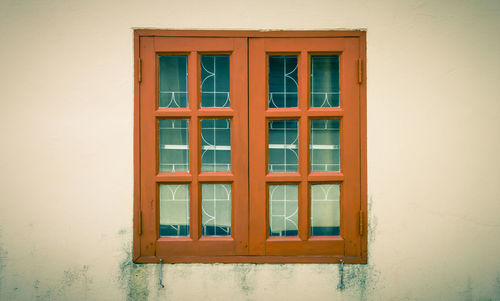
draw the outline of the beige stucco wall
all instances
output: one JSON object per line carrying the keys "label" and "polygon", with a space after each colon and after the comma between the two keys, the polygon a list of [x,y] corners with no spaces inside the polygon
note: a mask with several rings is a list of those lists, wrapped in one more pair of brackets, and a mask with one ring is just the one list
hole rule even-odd
{"label": "beige stucco wall", "polygon": [[[0,300],[160,300],[500,300],[500,92],[500,1],[443,1],[325,1],[262,1],[151,1],[36,1],[0,0]],[[133,169],[133,28],[246,29],[366,29],[368,33],[368,155],[369,227],[369,265],[346,266],[343,273],[345,288],[339,290],[340,276],[338,265],[238,265],[180,264],[163,266],[165,288],[158,288],[159,265],[140,266],[131,264]]]}

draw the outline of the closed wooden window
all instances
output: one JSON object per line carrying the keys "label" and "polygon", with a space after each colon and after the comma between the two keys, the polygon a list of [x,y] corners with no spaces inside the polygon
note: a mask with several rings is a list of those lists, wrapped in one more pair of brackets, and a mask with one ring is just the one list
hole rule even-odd
{"label": "closed wooden window", "polygon": [[135,35],[135,157],[134,262],[222,262],[339,262],[366,263],[366,88],[364,72],[365,50],[365,33],[355,31],[283,32],[203,31],[176,31],[136,30]]}

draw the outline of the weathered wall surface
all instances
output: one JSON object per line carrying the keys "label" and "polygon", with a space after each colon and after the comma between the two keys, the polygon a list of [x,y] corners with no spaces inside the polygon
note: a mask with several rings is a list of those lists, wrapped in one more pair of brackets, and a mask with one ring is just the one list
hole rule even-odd
{"label": "weathered wall surface", "polygon": [[[9,300],[353,300],[500,300],[500,138],[500,58],[500,1],[444,1],[323,1],[317,0],[241,1],[124,1],[0,0],[0,300]],[[177,264],[163,267],[165,287],[159,288],[160,265],[135,265],[131,263],[133,159],[133,27],[184,29],[368,29],[368,174],[370,213],[369,265],[346,266],[341,273],[338,265],[269,265]]]}

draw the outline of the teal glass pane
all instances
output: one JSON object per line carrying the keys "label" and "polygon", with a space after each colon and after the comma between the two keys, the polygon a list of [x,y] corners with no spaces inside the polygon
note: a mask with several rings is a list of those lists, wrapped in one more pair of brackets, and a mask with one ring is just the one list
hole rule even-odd
{"label": "teal glass pane", "polygon": [[162,185],[159,185],[160,211],[160,236],[171,236],[175,237],[182,236],[189,236],[189,185]]}
{"label": "teal glass pane", "polygon": [[340,100],[339,79],[339,55],[334,55],[330,56],[311,56],[311,93],[310,97],[311,101],[311,107],[339,107]]}
{"label": "teal glass pane", "polygon": [[269,236],[298,236],[298,185],[269,185]]}
{"label": "teal glass pane", "polygon": [[269,167],[269,172],[298,172],[298,120],[275,120],[269,122]]}
{"label": "teal glass pane", "polygon": [[311,186],[311,226],[310,230],[311,236],[336,236],[340,234],[340,185],[336,184],[315,184]]}
{"label": "teal glass pane", "polygon": [[201,107],[230,107],[230,64],[229,55],[201,55]]}
{"label": "teal glass pane", "polygon": [[340,120],[311,120],[310,156],[311,168],[311,172],[331,172],[340,171],[340,132],[339,128],[340,124]]}
{"label": "teal glass pane", "polygon": [[268,98],[268,108],[276,108],[297,107],[298,103],[298,56],[269,56],[269,76],[268,89],[269,93]]}
{"label": "teal glass pane", "polygon": [[201,184],[202,192],[202,236],[231,236],[231,184]]}
{"label": "teal glass pane", "polygon": [[176,119],[163,119],[159,121],[159,172],[185,172],[189,171],[189,153],[188,130],[188,120]]}
{"label": "teal glass pane", "polygon": [[188,107],[188,57],[185,55],[180,55],[176,56],[159,56],[159,107],[171,108]]}
{"label": "teal glass pane", "polygon": [[231,155],[230,132],[230,119],[203,119],[201,122],[201,172],[227,172],[231,171]]}

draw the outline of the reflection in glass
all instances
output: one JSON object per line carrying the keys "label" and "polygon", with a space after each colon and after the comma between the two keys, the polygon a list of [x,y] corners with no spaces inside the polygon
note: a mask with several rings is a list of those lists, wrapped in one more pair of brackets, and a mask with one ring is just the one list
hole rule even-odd
{"label": "reflection in glass", "polygon": [[268,104],[269,108],[276,108],[297,107],[298,103],[298,60],[297,56],[292,56],[269,56],[269,102]]}
{"label": "reflection in glass", "polygon": [[226,172],[231,171],[231,155],[230,132],[230,119],[202,119],[201,124],[201,172]]}
{"label": "reflection in glass", "polygon": [[311,56],[311,107],[339,107],[339,55],[334,55],[332,56]]}
{"label": "reflection in glass", "polygon": [[163,185],[159,185],[160,211],[160,236],[189,236],[189,185]]}
{"label": "reflection in glass", "polygon": [[340,231],[340,185],[336,184],[319,184],[315,185],[311,185],[311,236],[334,236],[339,235]]}
{"label": "reflection in glass", "polygon": [[159,121],[159,172],[187,172],[189,169],[189,154],[188,131],[188,120],[174,119],[163,119]]}
{"label": "reflection in glass", "polygon": [[269,185],[269,236],[298,236],[298,185]]}
{"label": "reflection in glass", "polygon": [[230,78],[229,55],[201,55],[201,107],[230,107]]}
{"label": "reflection in glass", "polygon": [[269,122],[269,172],[298,172],[298,120],[275,120]]}
{"label": "reflection in glass", "polygon": [[202,184],[202,236],[231,236],[231,184]]}
{"label": "reflection in glass", "polygon": [[171,108],[186,107],[188,106],[188,59],[186,55],[180,55],[176,56],[159,56],[159,107]]}
{"label": "reflection in glass", "polygon": [[340,153],[339,130],[340,120],[311,120],[310,156],[311,162],[311,172],[325,172],[340,171]]}

